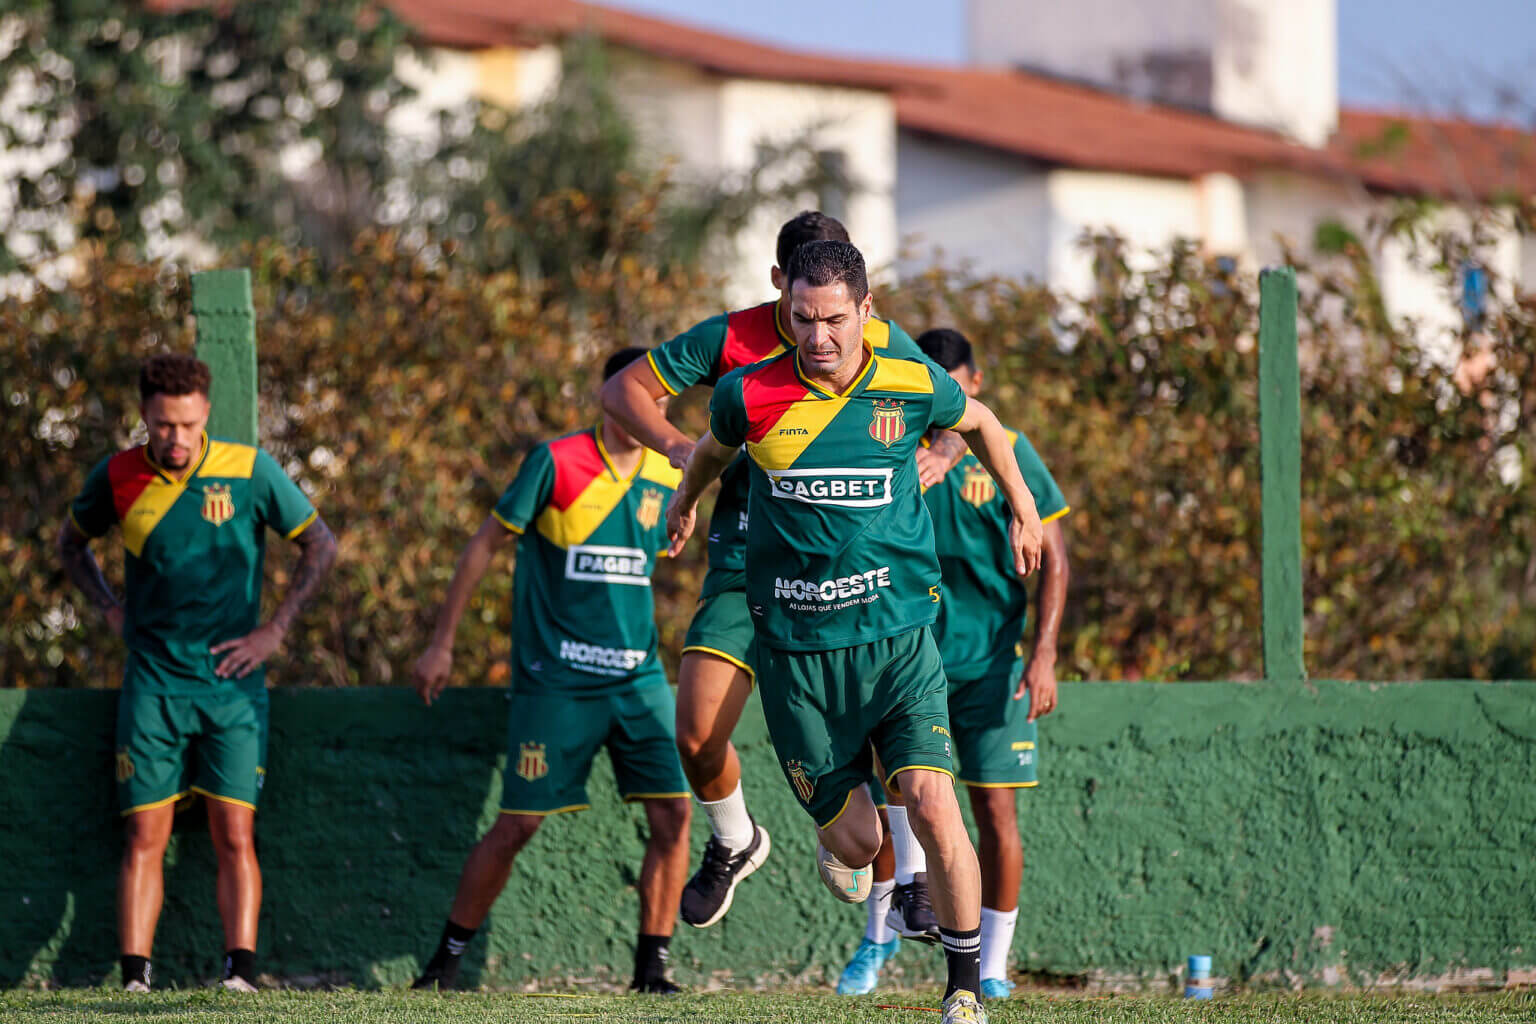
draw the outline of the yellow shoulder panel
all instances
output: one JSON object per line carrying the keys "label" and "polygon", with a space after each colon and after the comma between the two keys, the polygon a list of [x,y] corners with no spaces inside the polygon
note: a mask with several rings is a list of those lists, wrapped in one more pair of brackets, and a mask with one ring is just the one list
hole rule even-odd
{"label": "yellow shoulder panel", "polygon": [[878,357],[874,375],[866,390],[873,391],[891,391],[924,394],[932,394],[933,386],[928,370],[924,364],[909,360]]}
{"label": "yellow shoulder panel", "polygon": [[251,479],[257,452],[255,447],[235,443],[216,440],[210,440],[210,449],[198,472],[199,476],[241,479]]}
{"label": "yellow shoulder panel", "polygon": [[888,322],[872,315],[864,327],[863,339],[870,344],[872,348],[879,349],[888,347],[890,342],[890,326]]}
{"label": "yellow shoulder panel", "polygon": [[679,486],[683,473],[671,465],[670,461],[665,455],[646,448],[639,476],[675,490]]}
{"label": "yellow shoulder panel", "polygon": [[1005,432],[1010,446],[1016,445],[1019,435],[1017,431],[1005,428]]}

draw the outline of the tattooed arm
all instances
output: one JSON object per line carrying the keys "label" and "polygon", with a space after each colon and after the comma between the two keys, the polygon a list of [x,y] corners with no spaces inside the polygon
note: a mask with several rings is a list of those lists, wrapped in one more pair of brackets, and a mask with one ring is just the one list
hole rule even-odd
{"label": "tattooed arm", "polygon": [[336,560],[337,540],[319,516],[294,540],[301,552],[287,591],[271,619],[245,636],[214,645],[210,650],[215,654],[225,654],[214,671],[221,677],[244,678],[280,649],[287,632],[300,611]]}
{"label": "tattooed arm", "polygon": [[57,551],[67,575],[97,611],[101,612],[115,633],[122,635],[124,611],[105,579],[97,562],[89,548],[90,539],[70,520],[66,520],[58,536]]}

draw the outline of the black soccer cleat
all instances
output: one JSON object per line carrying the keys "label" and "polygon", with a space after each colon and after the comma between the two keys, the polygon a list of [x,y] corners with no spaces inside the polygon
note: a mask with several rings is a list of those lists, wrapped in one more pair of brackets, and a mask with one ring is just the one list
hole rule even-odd
{"label": "black soccer cleat", "polygon": [[890,907],[887,916],[887,925],[903,938],[939,945],[941,939],[939,925],[932,908],[926,872],[915,873],[912,883],[895,886]]}
{"label": "black soccer cleat", "polygon": [[713,834],[707,843],[700,866],[683,890],[680,906],[680,915],[685,922],[695,927],[708,927],[719,921],[731,907],[736,886],[764,863],[771,849],[769,833],[753,821],[754,837],[745,849],[732,853]]}
{"label": "black soccer cleat", "polygon": [[643,980],[639,979],[634,979],[629,987],[630,991],[643,994],[676,995],[683,993],[683,988],[664,977],[654,977]]}
{"label": "black soccer cleat", "polygon": [[429,963],[421,975],[411,986],[412,990],[448,991],[454,987],[459,971],[458,961],[449,964]]}

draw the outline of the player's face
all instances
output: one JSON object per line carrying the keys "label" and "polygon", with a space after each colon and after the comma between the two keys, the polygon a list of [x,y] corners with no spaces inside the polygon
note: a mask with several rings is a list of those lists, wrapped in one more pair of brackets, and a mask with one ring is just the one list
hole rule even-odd
{"label": "player's face", "polygon": [[949,371],[949,375],[957,382],[968,397],[974,398],[978,396],[981,390],[982,380],[982,371],[972,369],[963,365]]}
{"label": "player's face", "polygon": [[140,409],[148,429],[150,451],[156,462],[172,471],[186,469],[201,450],[201,436],[209,419],[210,404],[207,397],[199,393],[184,395],[157,394],[151,397]]}
{"label": "player's face", "polygon": [[791,288],[791,326],[798,348],[801,367],[807,374],[815,376],[833,376],[862,360],[863,332],[870,315],[872,299],[867,293],[861,302],[855,302],[846,284],[840,281],[829,285],[815,286],[798,279]]}

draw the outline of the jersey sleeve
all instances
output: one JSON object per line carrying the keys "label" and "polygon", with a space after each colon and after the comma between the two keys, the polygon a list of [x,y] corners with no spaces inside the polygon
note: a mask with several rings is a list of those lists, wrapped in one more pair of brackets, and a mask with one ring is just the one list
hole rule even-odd
{"label": "jersey sleeve", "polygon": [[317,511],[306,495],[293,481],[272,456],[262,450],[258,450],[253,466],[253,481],[257,504],[258,520],[289,539],[296,537],[318,517]]}
{"label": "jersey sleeve", "polygon": [[652,368],[661,384],[674,396],[693,385],[712,382],[722,354],[727,330],[728,314],[721,314],[702,322],[651,350],[647,355]]}
{"label": "jersey sleeve", "polygon": [[728,448],[736,449],[746,442],[747,430],[747,415],[743,395],[744,374],[738,370],[721,379],[714,389],[710,404],[710,430],[716,441]]}
{"label": "jersey sleeve", "polygon": [[69,515],[77,529],[88,537],[97,537],[107,533],[118,520],[111,486],[108,465],[110,457],[97,464],[89,474],[81,492],[70,504]]}
{"label": "jersey sleeve", "polygon": [[490,514],[507,530],[520,535],[548,503],[555,483],[556,469],[553,457],[547,444],[541,444],[528,454],[514,479],[503,493]]}
{"label": "jersey sleeve", "polygon": [[1015,439],[1014,450],[1023,477],[1034,499],[1040,519],[1044,522],[1064,516],[1071,510],[1056,482],[1027,437],[1020,432]]}
{"label": "jersey sleeve", "polygon": [[933,386],[933,400],[930,412],[929,425],[952,430],[966,414],[968,399],[961,387],[949,374],[927,359],[923,361],[927,367]]}

